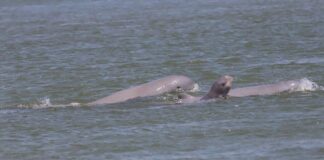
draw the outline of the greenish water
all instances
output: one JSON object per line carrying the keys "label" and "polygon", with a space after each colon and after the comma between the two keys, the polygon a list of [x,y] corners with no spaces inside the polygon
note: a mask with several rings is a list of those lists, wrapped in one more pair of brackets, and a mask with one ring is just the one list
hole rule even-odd
{"label": "greenish water", "polygon": [[86,103],[108,95],[113,92],[168,75],[177,74],[187,75],[200,84],[202,93],[207,91],[211,83],[221,75],[229,74],[235,77],[234,87],[269,83],[306,77],[323,86],[324,52],[324,1],[317,0],[280,0],[268,1],[264,0],[194,1],[179,0],[153,1],[144,0],[126,1],[92,1],[88,0],[72,1],[5,0],[0,3],[0,159],[169,159],[324,159],[324,91],[299,92],[268,96],[234,98],[224,101],[186,105],[173,105],[171,100],[164,100],[166,95],[133,100],[123,103],[97,107],[77,107],[34,109],[20,109],[19,105],[35,105],[43,99],[50,100],[52,104],[64,104],[72,102]]}

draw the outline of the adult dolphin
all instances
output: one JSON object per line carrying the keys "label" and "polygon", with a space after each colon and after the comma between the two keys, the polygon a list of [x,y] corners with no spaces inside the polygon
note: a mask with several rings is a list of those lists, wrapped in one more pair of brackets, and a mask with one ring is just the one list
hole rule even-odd
{"label": "adult dolphin", "polygon": [[273,84],[269,84],[253,86],[239,88],[235,88],[231,90],[228,94],[230,97],[240,97],[251,96],[266,95],[270,95],[277,94],[283,92],[301,91],[310,90],[315,90],[319,88],[320,88],[317,84],[305,78],[302,79],[285,81],[278,82]]}
{"label": "adult dolphin", "polygon": [[117,103],[140,97],[154,96],[178,90],[185,90],[183,91],[195,90],[198,88],[198,84],[197,84],[189,78],[185,76],[181,75],[171,75],[160,79],[154,80],[150,82],[136,86],[123,90],[114,93],[108,96],[86,104],[87,106],[101,105]]}
{"label": "adult dolphin", "polygon": [[189,95],[190,94],[183,93],[179,95],[179,99],[177,103],[190,103],[202,101],[211,100],[219,98],[225,98],[225,100],[228,96],[228,94],[232,86],[233,77],[229,76],[230,75],[226,75],[219,78],[219,79],[214,82],[209,91],[207,94],[201,97],[197,97]]}

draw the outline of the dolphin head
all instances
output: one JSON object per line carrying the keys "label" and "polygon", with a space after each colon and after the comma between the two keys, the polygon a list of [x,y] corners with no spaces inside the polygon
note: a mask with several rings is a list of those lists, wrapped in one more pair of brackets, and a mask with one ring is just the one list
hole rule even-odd
{"label": "dolphin head", "polygon": [[207,100],[209,99],[221,97],[221,96],[225,98],[226,100],[229,91],[230,91],[232,85],[233,77],[229,76],[230,75],[226,75],[224,76],[223,76],[213,83],[212,87],[211,87],[209,92],[204,96],[202,98],[203,100]]}

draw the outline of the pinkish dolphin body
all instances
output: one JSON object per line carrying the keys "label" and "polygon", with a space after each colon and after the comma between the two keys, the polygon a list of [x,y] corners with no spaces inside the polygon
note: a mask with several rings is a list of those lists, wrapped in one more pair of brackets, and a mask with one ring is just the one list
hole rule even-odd
{"label": "pinkish dolphin body", "polygon": [[123,90],[116,92],[108,96],[89,103],[87,105],[91,106],[98,105],[102,105],[116,103],[123,102],[134,98],[152,96],[158,95],[178,90],[184,90],[184,91],[197,89],[198,85],[188,77],[180,75],[172,75],[143,84],[136,86]]}
{"label": "pinkish dolphin body", "polygon": [[239,88],[235,88],[231,90],[228,94],[230,97],[240,97],[251,96],[266,95],[270,95],[277,94],[283,92],[301,91],[310,90],[317,90],[315,89],[319,87],[318,86],[317,84],[305,78],[297,80],[282,81],[277,83],[253,86]]}

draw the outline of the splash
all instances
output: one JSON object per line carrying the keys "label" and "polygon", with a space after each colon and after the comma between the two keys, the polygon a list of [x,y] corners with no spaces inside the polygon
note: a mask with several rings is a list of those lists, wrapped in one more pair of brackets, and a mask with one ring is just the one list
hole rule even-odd
{"label": "splash", "polygon": [[36,103],[30,104],[21,104],[17,106],[18,108],[35,109],[52,108],[56,108],[73,107],[80,107],[81,105],[80,103],[74,102],[67,104],[52,104],[50,100],[50,98],[46,97],[45,98],[39,99]]}
{"label": "splash", "polygon": [[292,92],[295,91],[309,91],[324,90],[324,87],[319,85],[316,83],[312,81],[307,78],[303,78],[299,80],[298,81],[290,91]]}
{"label": "splash", "polygon": [[195,82],[193,89],[190,90],[190,92],[196,92],[200,91],[200,88],[198,84],[196,83]]}

